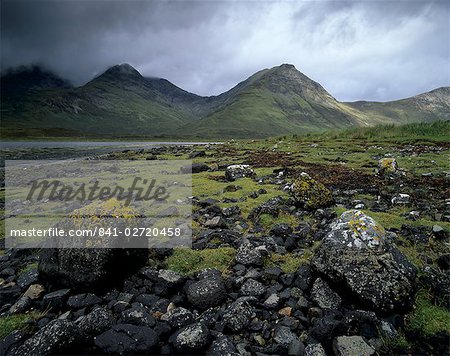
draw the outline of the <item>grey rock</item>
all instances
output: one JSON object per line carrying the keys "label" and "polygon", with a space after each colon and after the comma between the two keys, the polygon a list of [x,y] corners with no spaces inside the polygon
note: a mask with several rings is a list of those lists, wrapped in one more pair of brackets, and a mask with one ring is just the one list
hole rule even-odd
{"label": "grey rock", "polygon": [[208,328],[204,324],[200,323],[194,323],[184,328],[178,332],[175,338],[174,345],[177,350],[181,352],[188,352],[197,351],[201,350],[207,346],[209,342],[210,334]]}
{"label": "grey rock", "polygon": [[15,314],[22,313],[31,307],[31,300],[30,298],[26,296],[21,296],[9,309],[9,314]]}
{"label": "grey rock", "polygon": [[223,315],[223,321],[225,326],[230,330],[234,332],[238,332],[246,328],[250,321],[253,312],[250,304],[246,301],[235,301],[227,307]]}
{"label": "grey rock", "polygon": [[184,308],[180,307],[173,309],[161,317],[162,320],[166,320],[171,326],[177,329],[181,328],[193,323],[195,319],[194,314],[188,310]]}
{"label": "grey rock", "polygon": [[305,356],[327,356],[324,349],[321,344],[310,344],[305,347]]}
{"label": "grey rock", "polygon": [[320,308],[325,309],[337,309],[341,306],[342,300],[340,296],[332,290],[328,284],[319,277],[314,283],[311,292],[311,298]]}
{"label": "grey rock", "polygon": [[25,355],[29,356],[34,355],[38,356],[52,354],[68,352],[71,350],[71,347],[80,341],[82,337],[79,328],[74,323],[64,320],[57,320],[52,321],[46,325],[22,344],[21,346],[14,350],[14,355],[20,356]]}
{"label": "grey rock", "polygon": [[304,355],[305,351],[305,346],[297,337],[291,341],[289,345],[287,354],[291,356],[299,356]]}
{"label": "grey rock", "polygon": [[273,308],[271,309],[278,307],[278,306],[280,302],[280,298],[276,293],[272,293],[264,302],[263,305],[268,308]]}
{"label": "grey rock", "polygon": [[263,254],[258,250],[254,248],[250,242],[245,242],[238,248],[235,259],[237,263],[244,264],[242,265],[249,266],[253,265],[256,266],[262,266],[264,262]]}
{"label": "grey rock", "polygon": [[104,353],[117,354],[132,353],[130,354],[141,353],[150,353],[157,344],[158,342],[158,336],[155,331],[148,327],[144,326],[138,326],[126,324],[119,324],[114,326],[110,329],[96,337],[94,340],[95,345]]}
{"label": "grey rock", "polygon": [[17,284],[22,290],[29,287],[30,285],[38,282],[38,273],[37,269],[33,269],[23,273],[19,276],[17,280]]}
{"label": "grey rock", "polygon": [[211,278],[206,278],[199,281],[193,283],[188,286],[187,291],[187,297],[189,302],[197,308],[204,310],[212,307],[220,305],[226,298],[226,289],[221,277],[213,277]]}
{"label": "grey rock", "polygon": [[70,289],[61,289],[44,295],[43,300],[45,307],[49,307],[52,309],[60,309],[65,303],[66,299],[67,299],[70,292]]}
{"label": "grey rock", "polygon": [[125,310],[120,314],[120,319],[122,324],[130,324],[140,326],[146,326],[153,327],[156,323],[154,318],[144,307],[140,307],[136,306]]}
{"label": "grey rock", "polygon": [[102,308],[97,308],[88,314],[77,319],[75,323],[83,334],[89,336],[94,336],[98,335],[112,327],[115,321],[113,315],[109,310]]}
{"label": "grey rock", "polygon": [[291,342],[297,339],[297,336],[291,331],[289,327],[285,326],[277,326],[274,331],[273,339],[276,343],[281,345],[287,348]]}
{"label": "grey rock", "polygon": [[241,294],[248,296],[259,296],[265,293],[265,288],[263,284],[253,279],[249,279],[241,286],[240,290]]}
{"label": "grey rock", "polygon": [[240,355],[237,352],[236,348],[230,340],[226,337],[222,335],[221,335],[213,341],[210,348],[207,353],[208,356],[236,356]]}
{"label": "grey rock", "polygon": [[343,213],[340,219],[332,225],[332,230],[325,238],[313,257],[311,264],[318,272],[324,275],[335,285],[340,285],[353,293],[358,300],[368,304],[372,308],[381,311],[389,311],[408,308],[411,304],[414,295],[416,271],[415,267],[400,253],[391,240],[387,238],[383,228],[372,219],[360,211],[349,211]]}
{"label": "grey rock", "polygon": [[336,355],[339,356],[355,355],[364,356],[370,356],[375,354],[375,350],[369,345],[365,342],[361,336],[338,336],[333,342],[333,349]]}
{"label": "grey rock", "polygon": [[228,181],[233,181],[240,178],[247,177],[254,177],[255,175],[254,171],[251,169],[249,165],[245,165],[241,164],[243,165],[233,165],[229,166],[226,168],[225,177]]}

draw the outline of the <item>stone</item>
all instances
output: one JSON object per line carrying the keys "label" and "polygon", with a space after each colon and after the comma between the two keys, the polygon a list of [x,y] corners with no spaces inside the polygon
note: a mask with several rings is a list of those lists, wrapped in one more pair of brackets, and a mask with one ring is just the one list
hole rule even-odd
{"label": "stone", "polygon": [[15,314],[22,313],[31,307],[31,300],[30,298],[26,296],[22,296],[10,307],[8,313],[11,314]]}
{"label": "stone", "polygon": [[49,307],[50,309],[57,310],[63,307],[67,298],[68,298],[70,291],[70,289],[61,289],[44,295],[43,299],[43,303],[45,307]]}
{"label": "stone", "polygon": [[340,336],[336,338],[333,342],[333,349],[336,355],[339,356],[355,355],[364,356],[370,356],[375,354],[375,350],[365,342],[363,337],[354,335],[356,336]]}
{"label": "stone", "polygon": [[304,355],[305,351],[305,346],[297,337],[291,341],[288,348],[287,354],[290,356],[299,356]]}
{"label": "stone", "polygon": [[118,324],[93,339],[97,348],[99,348],[103,353],[116,354],[134,354],[145,353],[149,354],[157,344],[159,339],[155,331],[148,327],[144,326],[138,326],[126,324]]}
{"label": "stone", "polygon": [[36,355],[61,354],[70,352],[72,347],[80,341],[82,337],[80,330],[74,323],[69,321],[56,319],[50,322],[39,330],[39,331],[24,342],[21,346],[14,350],[13,355],[21,356],[24,355]]}
{"label": "stone", "polygon": [[112,327],[115,321],[112,313],[108,310],[104,308],[97,308],[88,314],[84,316],[79,317],[75,322],[79,329],[84,335],[89,336],[95,336],[100,334]]}
{"label": "stone", "polygon": [[30,285],[35,283],[38,282],[38,273],[37,269],[33,269],[23,273],[19,276],[17,280],[17,284],[22,290],[29,287]]}
{"label": "stone", "polygon": [[409,196],[411,195],[399,193],[401,194],[398,194],[391,199],[391,203],[393,204],[400,205],[405,205],[410,203],[410,202],[411,197]]}
{"label": "stone", "polygon": [[236,262],[246,266],[262,266],[264,262],[263,256],[261,252],[253,247],[253,246],[250,242],[246,241],[241,244],[238,249],[236,253],[236,257],[235,258]]}
{"label": "stone", "polygon": [[193,152],[189,153],[188,158],[192,159],[193,158],[203,157],[206,156],[206,152],[204,150],[200,150],[198,151],[191,151]]}
{"label": "stone", "polygon": [[332,290],[328,284],[320,278],[317,278],[314,283],[311,292],[311,298],[320,308],[325,309],[337,309],[341,306],[342,300],[340,296]]}
{"label": "stone", "polygon": [[173,309],[165,314],[161,317],[162,320],[166,320],[172,327],[178,329],[186,326],[193,323],[195,321],[195,317],[193,313],[186,309],[182,307],[178,307]]}
{"label": "stone", "polygon": [[234,332],[238,332],[246,328],[250,322],[251,317],[253,313],[252,308],[247,301],[235,301],[227,307],[223,315],[223,320],[225,327]]}
{"label": "stone", "polygon": [[216,216],[208,220],[204,223],[204,226],[207,228],[213,229],[222,228],[226,228],[228,227],[226,222],[223,218],[219,216]]}
{"label": "stone", "polygon": [[259,296],[265,293],[265,288],[263,284],[253,279],[250,278],[244,282],[240,289],[241,294],[245,295],[246,296]]}
{"label": "stone", "polygon": [[84,294],[80,294],[72,296],[68,298],[67,305],[72,309],[79,309],[92,306],[97,304],[101,302],[102,300],[94,294],[90,293],[82,293]]}
{"label": "stone", "polygon": [[325,350],[324,349],[321,344],[316,344],[318,343],[314,344],[310,344],[305,347],[305,356],[326,356]]}
{"label": "stone", "polygon": [[125,310],[120,314],[120,322],[123,324],[130,324],[140,326],[144,326],[153,327],[156,323],[154,317],[143,307],[136,306]]}
{"label": "stone", "polygon": [[44,286],[43,286],[39,284],[34,284],[30,285],[24,294],[24,295],[32,300],[35,300],[40,299],[43,294],[45,290]]}
{"label": "stone", "polygon": [[312,178],[306,173],[302,172],[298,178],[288,187],[288,191],[291,196],[295,201],[296,205],[300,205],[309,210],[315,210],[320,208],[324,208],[332,205],[333,201],[333,197],[331,191],[327,188],[321,183],[317,181]]}
{"label": "stone", "polygon": [[203,310],[212,307],[220,305],[226,298],[226,289],[221,276],[217,276],[213,277],[209,277],[193,283],[188,286],[186,294],[189,302],[194,306],[199,309]]}
{"label": "stone", "polygon": [[233,344],[226,336],[222,335],[218,337],[212,342],[212,343],[210,348],[207,353],[208,356],[236,356],[240,355],[237,352],[236,348]]}
{"label": "stone", "polygon": [[204,324],[200,323],[194,323],[184,328],[177,333],[174,341],[174,345],[177,350],[181,352],[189,352],[198,351],[203,349],[207,346],[209,342],[210,334],[208,328]]}
{"label": "stone", "polygon": [[148,260],[148,250],[139,248],[131,249],[89,248],[84,249],[76,248],[62,248],[58,249],[46,248],[42,250],[38,266],[39,275],[42,280],[47,281],[53,285],[57,285],[65,287],[86,288],[96,289],[118,283],[126,277],[134,273],[140,268],[146,264]]}
{"label": "stone", "polygon": [[265,307],[273,309],[277,307],[280,303],[280,297],[275,293],[273,293],[265,300],[263,304]]}
{"label": "stone", "polygon": [[298,338],[297,337],[292,331],[291,331],[289,327],[285,326],[277,326],[274,331],[273,339],[276,343],[281,345],[287,348],[292,341]]}
{"label": "stone", "polygon": [[242,165],[231,165],[226,168],[225,177],[228,181],[235,181],[235,180],[240,178],[249,177],[251,178],[255,176],[254,172],[249,165],[245,165],[241,164]]}
{"label": "stone", "polygon": [[270,231],[271,234],[275,236],[281,237],[285,237],[291,234],[293,230],[292,230],[291,226],[285,223],[279,223],[281,224],[277,224],[273,225]]}
{"label": "stone", "polygon": [[325,276],[332,283],[346,289],[361,302],[378,311],[388,311],[408,309],[412,302],[416,285],[415,280],[417,272],[415,268],[387,237],[383,228],[372,219],[360,211],[347,211],[342,214],[339,220],[332,224],[330,232],[325,238],[313,257],[311,263],[315,270]]}
{"label": "stone", "polygon": [[292,308],[290,307],[285,307],[281,309],[278,312],[279,315],[290,317],[292,313]]}

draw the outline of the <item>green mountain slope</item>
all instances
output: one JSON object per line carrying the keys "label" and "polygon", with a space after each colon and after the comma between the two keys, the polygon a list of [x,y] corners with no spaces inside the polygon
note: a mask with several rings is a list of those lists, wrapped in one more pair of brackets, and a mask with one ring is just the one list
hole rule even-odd
{"label": "green mountain slope", "polygon": [[293,66],[287,64],[259,71],[230,90],[218,96],[202,97],[188,92],[161,78],[146,78],[127,63],[112,67],[85,85],[75,88],[71,87],[68,82],[47,71],[37,70],[18,70],[9,72],[1,78],[1,104],[2,136],[8,137],[47,136],[77,136],[122,137],[128,136],[204,138],[249,138],[318,131],[356,126],[361,127],[382,124],[396,124],[419,121],[445,120],[450,118],[450,88],[442,88],[411,98],[386,103],[366,102],[343,103],[336,100],[323,87],[300,72]]}

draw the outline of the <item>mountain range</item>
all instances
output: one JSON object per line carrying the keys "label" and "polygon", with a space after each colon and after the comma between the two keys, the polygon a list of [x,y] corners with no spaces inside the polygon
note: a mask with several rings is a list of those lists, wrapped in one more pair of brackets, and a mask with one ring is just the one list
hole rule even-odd
{"label": "mountain range", "polygon": [[36,66],[19,68],[7,71],[0,77],[2,137],[70,136],[77,137],[152,137],[189,138],[257,138],[351,127],[393,123],[398,124],[420,121],[450,120],[450,87],[444,87],[406,99],[388,102],[339,102],[320,85],[296,69],[293,65],[287,64],[259,71],[230,90],[217,96],[204,97],[185,91],[164,79],[143,77],[138,71],[128,64],[120,64],[112,67],[83,86],[74,87],[66,80],[49,71]]}

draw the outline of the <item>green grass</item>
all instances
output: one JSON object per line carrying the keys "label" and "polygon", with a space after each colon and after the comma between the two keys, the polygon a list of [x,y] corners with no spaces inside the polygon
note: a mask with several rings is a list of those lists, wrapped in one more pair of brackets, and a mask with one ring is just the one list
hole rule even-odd
{"label": "green grass", "polygon": [[21,330],[27,328],[27,321],[36,319],[40,317],[40,313],[32,312],[27,314],[19,314],[7,316],[0,317],[0,339],[2,339],[14,330]]}
{"label": "green grass", "polygon": [[215,268],[224,273],[230,266],[234,258],[236,251],[232,248],[223,248],[199,250],[195,250],[184,248],[174,249],[174,253],[165,260],[165,268],[187,275],[200,271],[206,268]]}
{"label": "green grass", "polygon": [[413,331],[419,332],[425,336],[432,336],[438,333],[444,332],[445,333],[450,334],[450,312],[445,308],[433,304],[425,290],[421,290],[417,293],[414,311],[409,315],[407,328]]}
{"label": "green grass", "polygon": [[266,259],[265,263],[265,267],[275,267],[275,266],[279,267],[286,273],[293,273],[297,271],[300,266],[309,263],[312,254],[309,250],[300,256],[289,253],[283,255],[274,253],[270,257]]}

